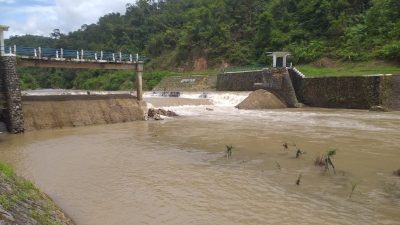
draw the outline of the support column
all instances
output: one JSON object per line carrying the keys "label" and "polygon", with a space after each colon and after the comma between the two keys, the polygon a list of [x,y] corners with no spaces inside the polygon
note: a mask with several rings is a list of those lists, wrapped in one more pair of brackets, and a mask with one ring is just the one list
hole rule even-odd
{"label": "support column", "polygon": [[287,55],[284,55],[283,60],[283,68],[286,68],[287,66]]}
{"label": "support column", "polygon": [[19,77],[16,70],[16,66],[17,62],[16,57],[12,56],[0,56],[0,79],[2,84],[2,88],[1,92],[5,98],[5,103],[4,117],[7,128],[10,133],[20,133],[24,131],[24,123],[22,107],[22,103]]}
{"label": "support column", "polygon": [[277,64],[277,56],[274,52],[273,57],[273,68],[276,68]]}
{"label": "support column", "polygon": [[139,101],[143,100],[142,80],[143,68],[143,62],[140,61],[136,63],[136,84],[137,94],[137,98]]}

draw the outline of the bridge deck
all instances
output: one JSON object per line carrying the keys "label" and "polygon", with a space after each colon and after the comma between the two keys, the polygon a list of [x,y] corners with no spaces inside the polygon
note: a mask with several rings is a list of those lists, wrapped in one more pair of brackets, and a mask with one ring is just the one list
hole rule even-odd
{"label": "bridge deck", "polygon": [[63,59],[40,59],[24,57],[18,57],[17,65],[21,67],[31,67],[54,68],[70,68],[93,69],[106,69],[129,70],[135,70],[138,62],[129,62],[125,61],[121,62],[102,61],[98,60],[97,61],[91,60],[77,60],[71,59],[73,60]]}

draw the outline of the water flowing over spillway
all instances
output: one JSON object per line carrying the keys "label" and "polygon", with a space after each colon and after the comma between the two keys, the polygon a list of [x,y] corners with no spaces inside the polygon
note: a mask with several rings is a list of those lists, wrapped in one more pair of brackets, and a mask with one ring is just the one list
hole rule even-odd
{"label": "water flowing over spillway", "polygon": [[[31,179],[47,193],[79,224],[99,225],[120,224],[270,224],[400,224],[400,179],[392,175],[392,171],[400,168],[398,142],[400,135],[400,112],[378,113],[356,110],[317,109],[313,108],[269,110],[239,110],[233,107],[241,102],[249,93],[200,93],[181,93],[180,98],[166,98],[149,92],[145,94],[145,100],[157,107],[163,107],[177,112],[180,116],[159,121],[145,121],[120,124],[51,130],[28,133],[20,136],[0,135],[0,158],[16,167],[19,173]],[[333,159],[336,167],[336,175],[314,165],[315,158],[330,149],[338,149]],[[225,155],[226,145],[233,145],[232,157],[228,160]],[[296,160],[295,154],[298,147],[306,153]],[[296,181],[301,173],[301,184],[296,186]],[[290,150],[282,148],[286,141]],[[349,197],[354,185],[354,193]]]}

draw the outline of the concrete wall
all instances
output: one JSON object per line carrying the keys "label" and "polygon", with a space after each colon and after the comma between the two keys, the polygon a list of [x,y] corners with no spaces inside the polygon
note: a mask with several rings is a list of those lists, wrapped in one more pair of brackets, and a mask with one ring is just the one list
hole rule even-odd
{"label": "concrete wall", "polygon": [[[217,77],[215,76],[205,76],[196,75],[192,76],[179,76],[167,77],[163,78],[161,82],[152,90],[156,91],[210,91],[216,90]],[[181,82],[184,81],[189,81],[187,80],[191,80],[194,82]]]}
{"label": "concrete wall", "polygon": [[4,101],[5,99],[5,105],[4,103],[5,110],[2,110],[2,118],[6,124],[7,128],[10,133],[19,133],[24,131],[23,122],[23,114],[21,106],[21,97],[20,82],[19,77],[16,71],[16,66],[17,62],[15,57],[4,56],[0,58],[0,76],[1,90]]}
{"label": "concrete wall", "polygon": [[[343,77],[330,77],[308,78],[303,78],[293,70],[289,70],[290,79],[297,97],[298,101],[312,107],[337,108],[369,109],[373,106],[382,105],[393,110],[400,110],[400,75],[394,76],[365,76]],[[255,71],[253,72],[243,72],[222,74],[218,75],[217,90],[222,91],[255,91],[254,83],[262,83],[262,71]]]}
{"label": "concrete wall", "polygon": [[100,124],[105,124],[126,122],[140,120],[144,120],[146,108],[146,104],[129,95],[106,95],[108,96],[95,95],[81,96],[66,95],[62,96],[25,96],[22,98],[24,117],[25,122],[24,126],[26,130],[34,130],[54,128],[73,127]]}
{"label": "concrete wall", "polygon": [[371,108],[372,106],[381,105],[380,96],[380,77],[324,77],[322,78],[308,78],[304,79],[302,90],[303,91],[299,93],[304,104],[315,107],[340,108],[367,109]]}
{"label": "concrete wall", "polygon": [[255,83],[263,83],[263,74],[261,70],[257,71],[241,72],[237,72],[218,74],[217,79],[217,91],[253,91],[257,89],[254,86]]}

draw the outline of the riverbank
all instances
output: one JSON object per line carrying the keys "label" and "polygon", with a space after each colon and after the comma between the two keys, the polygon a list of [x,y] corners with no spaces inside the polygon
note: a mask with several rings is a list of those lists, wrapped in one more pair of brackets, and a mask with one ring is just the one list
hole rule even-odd
{"label": "riverbank", "polygon": [[72,225],[75,223],[64,214],[62,210],[56,206],[54,202],[45,194],[38,189],[34,184],[16,175],[10,166],[0,163],[0,224],[4,225],[23,224],[57,225]]}

